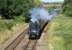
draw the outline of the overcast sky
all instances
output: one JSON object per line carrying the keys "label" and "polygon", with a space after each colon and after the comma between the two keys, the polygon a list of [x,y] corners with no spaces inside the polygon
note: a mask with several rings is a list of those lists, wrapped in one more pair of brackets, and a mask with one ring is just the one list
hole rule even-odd
{"label": "overcast sky", "polygon": [[63,2],[65,0],[42,0],[40,1],[47,2]]}

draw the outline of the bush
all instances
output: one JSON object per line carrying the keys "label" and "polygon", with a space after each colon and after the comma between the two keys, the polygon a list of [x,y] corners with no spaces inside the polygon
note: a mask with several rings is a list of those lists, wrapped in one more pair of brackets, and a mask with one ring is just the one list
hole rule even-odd
{"label": "bush", "polygon": [[13,21],[9,20],[0,20],[0,31],[10,30],[14,24]]}

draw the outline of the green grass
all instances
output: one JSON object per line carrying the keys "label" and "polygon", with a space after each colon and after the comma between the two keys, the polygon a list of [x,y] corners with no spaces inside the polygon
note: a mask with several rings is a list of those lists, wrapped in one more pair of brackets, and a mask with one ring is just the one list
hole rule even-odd
{"label": "green grass", "polygon": [[10,20],[4,19],[0,19],[0,44],[2,44],[14,35],[17,33],[15,32],[21,31],[22,28],[23,30],[25,24],[26,25],[26,23],[25,23],[23,17],[19,16],[15,16],[15,19]]}
{"label": "green grass", "polygon": [[50,50],[72,50],[72,17],[67,17],[63,15],[59,15],[61,16],[56,17],[52,20],[50,24],[50,28],[48,32],[48,39],[49,43],[54,47]]}
{"label": "green grass", "polygon": [[24,17],[20,16],[13,16],[16,18],[8,20],[6,19],[0,19],[0,32],[7,30],[11,30],[12,27],[18,23],[23,23],[24,22],[25,24],[24,19],[25,21]]}
{"label": "green grass", "polygon": [[6,30],[7,28],[7,30],[11,28],[13,25],[13,21],[11,20],[4,20],[0,19],[0,32]]}

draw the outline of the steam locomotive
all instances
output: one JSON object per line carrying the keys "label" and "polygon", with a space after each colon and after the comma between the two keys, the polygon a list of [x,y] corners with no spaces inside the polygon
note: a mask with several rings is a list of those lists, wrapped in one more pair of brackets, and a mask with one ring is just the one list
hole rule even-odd
{"label": "steam locomotive", "polygon": [[30,21],[29,24],[29,32],[28,30],[29,34],[29,39],[33,40],[40,39],[42,32],[47,24],[49,22],[47,21],[39,20],[35,22]]}
{"label": "steam locomotive", "polygon": [[[29,39],[33,39],[31,40],[35,39],[33,40],[38,39],[40,39],[42,32],[47,24],[51,21],[52,18],[58,14],[59,10],[57,9],[52,10],[54,11],[49,12],[49,15],[45,17],[48,17],[47,21],[46,19],[42,19],[44,20],[41,19],[44,17],[40,18],[34,22],[31,20],[30,19],[29,26],[29,32],[28,30],[29,35]],[[34,20],[35,20],[35,19],[34,18]]]}

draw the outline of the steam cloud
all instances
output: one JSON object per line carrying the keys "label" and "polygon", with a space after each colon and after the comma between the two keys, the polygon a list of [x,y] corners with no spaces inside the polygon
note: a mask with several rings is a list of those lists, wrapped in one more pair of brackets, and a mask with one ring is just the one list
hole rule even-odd
{"label": "steam cloud", "polygon": [[30,18],[31,16],[31,21],[34,22],[39,20],[40,19],[45,21],[52,20],[52,18],[56,16],[59,10],[54,9],[53,11],[49,12],[45,9],[43,8],[33,8],[30,12],[31,14]]}

